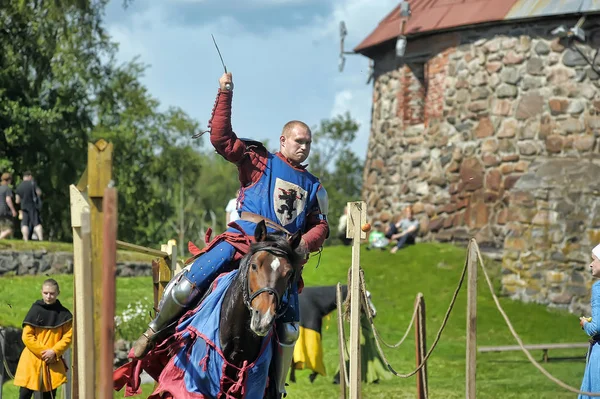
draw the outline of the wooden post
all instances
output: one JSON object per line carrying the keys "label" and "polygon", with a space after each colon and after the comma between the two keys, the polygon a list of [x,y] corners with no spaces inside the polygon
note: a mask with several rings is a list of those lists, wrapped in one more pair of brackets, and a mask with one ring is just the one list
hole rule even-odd
{"label": "wooden post", "polygon": [[[415,323],[415,336],[416,358],[416,366],[418,367],[423,361],[424,356],[426,352],[426,330],[425,305],[424,298],[422,293],[419,292],[415,300],[415,304],[418,308]],[[427,365],[425,365],[416,373],[417,395],[417,399],[426,399],[428,396],[427,371]]]}
{"label": "wooden post", "polygon": [[78,184],[71,189],[72,222],[74,241],[74,290],[75,304],[74,309],[76,328],[73,348],[76,355],[73,365],[77,376],[74,380],[73,389],[79,393],[72,396],[83,398],[100,397],[99,373],[101,369],[100,358],[102,351],[100,340],[102,321],[101,307],[103,291],[102,277],[103,241],[103,213],[102,202],[105,189],[111,180],[112,172],[112,157],[113,145],[103,140],[100,140],[94,144],[88,143],[88,160],[87,167]]}
{"label": "wooden post", "polygon": [[[4,339],[5,335],[4,331],[2,327],[0,327],[0,399],[2,399],[3,393],[2,393],[4,381],[4,374],[5,372],[4,367],[5,357],[4,358],[5,351],[5,341]],[[6,370],[7,372],[10,370]]]}
{"label": "wooden post", "polygon": [[477,351],[476,338],[477,308],[477,242],[472,238],[469,243],[468,252],[468,274],[467,297],[467,314],[466,337],[466,399],[476,399],[476,349]]}
{"label": "wooden post", "polygon": [[[90,259],[90,209],[85,191],[87,186],[87,172],[84,173],[79,186],[70,185],[70,197],[71,219],[73,234],[74,272],[74,307],[73,312],[75,325],[72,349],[72,375],[71,396],[75,398],[94,398],[94,348],[93,325],[93,299],[89,294],[92,290],[92,273]],[[81,191],[77,186],[84,187]]]}
{"label": "wooden post", "polygon": [[346,341],[345,332],[344,334],[343,308],[342,310],[343,296],[340,282],[338,283],[336,289],[336,300],[338,316],[338,321],[337,325],[338,329],[338,346],[339,352],[340,372],[340,399],[346,399],[347,395],[346,378],[347,374],[345,357],[344,348],[344,344]]}
{"label": "wooden post", "polygon": [[350,371],[349,375],[350,395],[350,399],[359,399],[361,396],[361,371],[360,348],[360,316],[361,308],[360,285],[360,242],[361,238],[366,238],[366,233],[362,232],[361,227],[366,221],[366,202],[348,202],[349,217],[347,225],[347,238],[353,238],[352,253],[352,262],[351,293],[350,328],[350,340],[349,344],[350,360]]}
{"label": "wooden post", "polygon": [[103,252],[102,289],[103,293],[102,310],[102,321],[100,339],[100,344],[102,349],[100,353],[100,394],[99,398],[104,399],[113,399],[113,381],[112,374],[113,370],[114,348],[114,322],[116,302],[116,259],[117,217],[117,191],[114,187],[109,187],[104,190],[103,204],[102,204],[104,216],[103,225]]}

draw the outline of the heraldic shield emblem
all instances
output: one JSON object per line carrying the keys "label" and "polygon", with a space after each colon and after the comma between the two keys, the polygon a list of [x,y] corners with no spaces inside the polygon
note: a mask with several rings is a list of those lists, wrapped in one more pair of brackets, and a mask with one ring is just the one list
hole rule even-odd
{"label": "heraldic shield emblem", "polygon": [[295,220],[299,214],[303,212],[307,201],[307,192],[299,186],[279,178],[276,178],[275,190],[273,194],[274,208],[278,219],[282,226],[286,226]]}

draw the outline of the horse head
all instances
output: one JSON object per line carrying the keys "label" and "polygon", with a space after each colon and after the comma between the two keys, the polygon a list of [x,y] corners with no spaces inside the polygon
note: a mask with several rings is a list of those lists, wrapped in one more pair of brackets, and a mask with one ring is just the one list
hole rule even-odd
{"label": "horse head", "polygon": [[240,271],[245,276],[244,293],[244,301],[251,314],[250,328],[257,336],[265,336],[269,331],[275,319],[283,313],[282,304],[283,295],[299,275],[302,263],[302,256],[295,251],[301,240],[301,233],[298,232],[289,237],[281,235],[267,234],[266,224],[262,221],[257,224],[254,234],[256,243],[252,245],[247,258],[242,264]]}

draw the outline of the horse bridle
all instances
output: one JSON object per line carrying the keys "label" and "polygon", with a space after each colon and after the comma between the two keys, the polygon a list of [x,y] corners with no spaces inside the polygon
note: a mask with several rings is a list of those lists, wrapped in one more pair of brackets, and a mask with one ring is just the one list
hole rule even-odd
{"label": "horse bridle", "polygon": [[[266,292],[275,295],[277,310],[275,317],[277,318],[283,315],[289,306],[289,303],[282,307],[281,298],[278,292],[274,289],[270,287],[264,287],[250,293],[250,291],[248,274],[250,270],[248,266],[246,273],[243,277],[243,299],[248,310],[253,311],[252,302],[258,295]],[[286,258],[289,262],[289,257],[287,252],[277,247],[268,247],[259,249],[257,252],[265,251],[270,253],[275,256]],[[290,288],[295,278],[295,273],[294,271],[290,278],[284,294]],[[247,262],[251,262],[252,256],[249,256]]]}

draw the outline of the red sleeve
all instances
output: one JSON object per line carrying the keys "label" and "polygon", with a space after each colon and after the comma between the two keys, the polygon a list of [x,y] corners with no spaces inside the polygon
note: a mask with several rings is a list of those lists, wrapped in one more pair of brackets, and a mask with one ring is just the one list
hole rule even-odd
{"label": "red sleeve", "polygon": [[260,177],[266,163],[266,150],[263,151],[247,148],[246,144],[236,136],[232,129],[231,120],[231,112],[233,91],[219,90],[208,126],[210,130],[210,137],[211,143],[217,152],[227,160],[238,166],[240,184],[245,185],[257,181]]}
{"label": "red sleeve", "polygon": [[320,219],[318,213],[314,213],[309,216],[307,222],[306,230],[302,236],[302,239],[306,242],[309,252],[315,252],[319,250],[328,236],[329,228],[327,221]]}
{"label": "red sleeve", "polygon": [[239,163],[243,158],[246,148],[245,144],[236,136],[232,129],[231,122],[231,106],[233,93],[230,91],[219,90],[214,105],[211,118],[208,124],[210,131],[210,137],[211,143],[219,154],[232,163]]}

